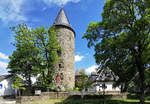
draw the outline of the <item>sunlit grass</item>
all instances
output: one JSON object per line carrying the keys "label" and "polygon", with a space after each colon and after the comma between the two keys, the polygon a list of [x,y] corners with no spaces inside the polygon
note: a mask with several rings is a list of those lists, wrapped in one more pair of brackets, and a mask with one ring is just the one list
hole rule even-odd
{"label": "sunlit grass", "polygon": [[[112,100],[116,100],[126,102],[141,102],[137,99],[122,99],[116,98],[112,98]],[[150,103],[150,100],[147,100],[144,102],[149,103]]]}
{"label": "sunlit grass", "polygon": [[24,103],[22,104],[53,104],[60,103],[64,101],[64,99],[48,99],[44,100],[38,100]]}
{"label": "sunlit grass", "polygon": [[[140,101],[137,99],[125,99],[113,98],[111,99],[66,99],[68,100],[62,99],[54,99],[40,100],[33,101],[24,103],[22,104],[136,104]],[[150,100],[148,101],[147,99],[146,102],[148,104],[150,104]]]}

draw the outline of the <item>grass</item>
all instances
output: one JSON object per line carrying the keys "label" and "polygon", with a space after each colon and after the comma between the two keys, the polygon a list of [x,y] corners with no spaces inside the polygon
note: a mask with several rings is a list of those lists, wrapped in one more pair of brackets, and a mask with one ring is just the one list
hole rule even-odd
{"label": "grass", "polygon": [[[135,99],[122,99],[116,98],[118,99],[114,98],[111,98],[113,99],[65,99],[67,100],[61,99],[54,99],[40,100],[30,102],[24,103],[22,104],[138,104],[139,102],[139,100]],[[146,104],[150,104],[150,100],[148,101],[147,99]]]}
{"label": "grass", "polygon": [[[80,99],[76,99],[78,100],[72,99],[69,100],[68,98],[68,102],[66,99],[64,102],[66,104],[82,104],[80,103],[87,104],[135,104],[139,103],[139,100],[135,99],[117,99],[119,98],[115,99],[117,98],[114,98],[110,99],[82,99],[84,100]],[[146,103],[149,104],[150,104],[150,101],[147,100]]]}
{"label": "grass", "polygon": [[25,104],[58,104],[64,101],[64,99],[49,99],[45,100],[39,100],[28,102],[22,103]]}
{"label": "grass", "polygon": [[[135,103],[140,102],[138,99],[119,99],[115,98],[111,100],[117,100],[125,102],[137,102]],[[150,100],[146,100],[145,102],[150,104]]]}
{"label": "grass", "polygon": [[148,96],[144,99],[149,100],[150,100],[150,96]]}

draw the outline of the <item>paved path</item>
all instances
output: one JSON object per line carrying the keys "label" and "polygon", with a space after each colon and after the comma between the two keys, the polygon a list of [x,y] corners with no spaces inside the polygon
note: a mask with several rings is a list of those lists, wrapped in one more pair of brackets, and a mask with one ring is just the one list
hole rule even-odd
{"label": "paved path", "polygon": [[0,104],[15,104],[17,102],[13,99],[0,99]]}

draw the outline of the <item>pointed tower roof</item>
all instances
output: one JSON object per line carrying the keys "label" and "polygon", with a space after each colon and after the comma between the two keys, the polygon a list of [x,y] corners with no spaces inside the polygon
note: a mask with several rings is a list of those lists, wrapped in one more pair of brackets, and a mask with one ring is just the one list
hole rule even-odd
{"label": "pointed tower roof", "polygon": [[68,19],[64,10],[64,8],[61,8],[60,13],[59,11],[58,15],[55,20],[54,25],[61,25],[59,24],[63,25],[66,25],[71,27],[71,26]]}
{"label": "pointed tower roof", "polygon": [[56,18],[54,22],[54,26],[64,26],[69,28],[75,33],[73,29],[72,28],[71,24],[70,24],[66,14],[64,8],[61,8],[61,9]]}

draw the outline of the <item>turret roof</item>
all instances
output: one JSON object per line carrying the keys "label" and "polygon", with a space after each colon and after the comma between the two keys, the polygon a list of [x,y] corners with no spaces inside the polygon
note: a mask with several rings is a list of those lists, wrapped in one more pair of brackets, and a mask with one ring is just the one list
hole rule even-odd
{"label": "turret roof", "polygon": [[54,22],[54,25],[61,25],[66,26],[72,29],[72,26],[70,24],[66,14],[64,8],[61,8],[60,12],[59,12],[57,17],[56,18]]}

